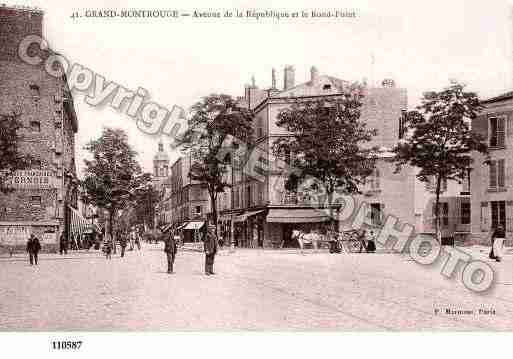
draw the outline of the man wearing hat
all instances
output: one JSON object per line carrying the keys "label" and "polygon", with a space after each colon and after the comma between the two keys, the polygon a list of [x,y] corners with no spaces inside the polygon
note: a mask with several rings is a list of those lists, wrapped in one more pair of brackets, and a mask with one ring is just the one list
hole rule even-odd
{"label": "man wearing hat", "polygon": [[177,244],[175,240],[173,231],[172,231],[168,229],[167,233],[164,233],[165,246],[164,248],[167,258],[168,269],[166,273],[171,274],[173,273],[173,267],[177,250]]}
{"label": "man wearing hat", "polygon": [[29,254],[29,259],[30,265],[34,265],[32,264],[38,265],[38,254],[41,249],[41,246],[38,238],[32,233],[29,238],[27,243],[26,250]]}
{"label": "man wearing hat", "polygon": [[211,275],[215,274],[213,270],[214,260],[216,253],[217,253],[218,245],[216,233],[216,229],[214,225],[208,225],[207,230],[203,238],[204,243],[205,261],[205,275]]}

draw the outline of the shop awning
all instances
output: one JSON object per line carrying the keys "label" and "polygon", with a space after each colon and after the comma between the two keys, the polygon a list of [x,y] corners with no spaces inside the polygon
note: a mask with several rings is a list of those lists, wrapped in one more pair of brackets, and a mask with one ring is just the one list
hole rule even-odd
{"label": "shop awning", "polygon": [[291,208],[289,209],[271,209],[267,217],[267,222],[278,223],[311,223],[328,222],[330,219],[329,215],[322,209],[297,209]]}
{"label": "shop awning", "polygon": [[81,216],[79,212],[70,206],[67,207],[71,210],[71,214],[70,233],[73,235],[81,234],[86,232],[90,227],[91,225],[85,218]]}
{"label": "shop awning", "polygon": [[250,217],[259,213],[263,212],[265,210],[260,210],[258,211],[254,211],[245,213],[241,215],[234,217],[234,222],[242,222],[249,218]]}
{"label": "shop awning", "polygon": [[201,228],[205,223],[204,221],[192,221],[188,223],[187,224],[183,229],[188,230],[197,230]]}

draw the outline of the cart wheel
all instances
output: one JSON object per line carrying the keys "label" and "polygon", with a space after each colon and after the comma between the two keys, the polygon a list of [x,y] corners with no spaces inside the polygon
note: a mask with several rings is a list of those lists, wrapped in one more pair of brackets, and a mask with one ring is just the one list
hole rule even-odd
{"label": "cart wheel", "polygon": [[357,239],[352,239],[347,243],[348,251],[351,253],[361,253],[363,250],[363,246],[361,241]]}

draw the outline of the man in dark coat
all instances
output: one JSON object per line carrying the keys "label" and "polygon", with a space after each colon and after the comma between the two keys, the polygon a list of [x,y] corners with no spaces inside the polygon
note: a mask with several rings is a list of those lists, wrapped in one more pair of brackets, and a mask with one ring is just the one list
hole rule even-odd
{"label": "man in dark coat", "polygon": [[125,233],[121,232],[118,233],[121,248],[121,252],[120,256],[123,257],[124,257],[126,246],[127,248],[127,237]]}
{"label": "man in dark coat", "polygon": [[67,250],[68,244],[67,238],[64,231],[63,231],[60,236],[60,241],[59,239],[60,247],[60,254],[62,255],[64,251],[64,254],[67,254]]}
{"label": "man in dark coat", "polygon": [[171,274],[173,273],[173,267],[177,250],[177,244],[174,237],[174,233],[171,231],[167,232],[169,233],[164,233],[164,237],[165,245],[164,250],[166,254],[167,258],[168,269],[166,273]]}
{"label": "man in dark coat", "polygon": [[41,249],[41,246],[39,241],[37,237],[36,238],[34,234],[31,234],[29,239],[27,243],[27,247],[26,249],[29,254],[29,257],[30,265],[34,265],[32,264],[38,265],[38,253]]}
{"label": "man in dark coat", "polygon": [[215,274],[213,270],[214,260],[218,248],[218,244],[217,237],[215,233],[215,226],[209,225],[207,230],[204,236],[204,241],[205,263],[205,275],[211,275]]}
{"label": "man in dark coat", "polygon": [[504,227],[500,225],[493,231],[491,238],[491,250],[489,256],[490,259],[494,259],[498,262],[500,262],[502,253],[501,253],[503,242],[502,244],[504,237],[505,239],[505,234]]}

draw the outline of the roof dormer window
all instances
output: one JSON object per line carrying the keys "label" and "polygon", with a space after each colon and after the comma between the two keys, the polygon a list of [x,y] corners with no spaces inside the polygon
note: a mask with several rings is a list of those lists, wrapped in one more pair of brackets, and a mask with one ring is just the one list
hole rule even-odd
{"label": "roof dormer window", "polygon": [[324,90],[331,90],[331,84],[324,84],[322,88]]}

